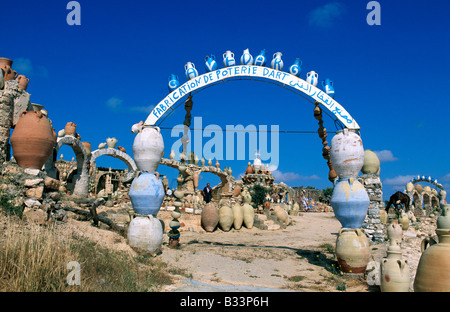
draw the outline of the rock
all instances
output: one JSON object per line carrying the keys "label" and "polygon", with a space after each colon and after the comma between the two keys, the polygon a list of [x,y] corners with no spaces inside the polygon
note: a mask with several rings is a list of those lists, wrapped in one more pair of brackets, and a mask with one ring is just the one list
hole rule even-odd
{"label": "rock", "polygon": [[32,198],[29,198],[25,200],[24,203],[26,207],[31,208],[36,207],[40,207],[41,203],[37,200]]}
{"label": "rock", "polygon": [[41,172],[40,171],[39,169],[30,168],[26,168],[25,167],[24,172],[27,174],[36,176],[37,175]]}
{"label": "rock", "polygon": [[37,178],[35,179],[26,179],[24,182],[24,186],[27,187],[34,187],[41,183],[42,181],[43,183],[43,179],[41,178]]}
{"label": "rock", "polygon": [[44,191],[44,187],[42,186],[39,187],[31,188],[27,190],[25,194],[26,196],[26,197],[40,200],[42,199],[43,191]]}
{"label": "rock", "polygon": [[60,186],[60,181],[52,178],[51,177],[47,177],[44,182],[45,187],[48,189],[54,190],[58,190]]}
{"label": "rock", "polygon": [[58,192],[50,192],[48,193],[47,194],[47,198],[49,198],[55,201],[56,202],[58,202],[60,200],[61,196],[62,195]]}
{"label": "rock", "polygon": [[23,212],[23,219],[29,222],[31,222],[36,223],[41,225],[46,224],[47,218],[47,213],[40,209],[35,209],[25,208]]}

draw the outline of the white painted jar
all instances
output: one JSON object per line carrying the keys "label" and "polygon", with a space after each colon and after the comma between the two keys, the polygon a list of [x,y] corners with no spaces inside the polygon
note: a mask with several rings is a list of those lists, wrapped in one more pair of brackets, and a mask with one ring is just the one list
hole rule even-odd
{"label": "white painted jar", "polygon": [[333,164],[333,167],[340,179],[356,178],[358,175],[364,163],[364,150],[362,141],[360,136],[356,133],[347,129],[337,131],[331,142],[330,158]]}
{"label": "white painted jar", "polygon": [[318,82],[318,75],[315,71],[311,71],[307,73],[307,77],[306,81],[314,86],[317,86]]}
{"label": "white painted jar", "polygon": [[253,65],[253,58],[249,51],[249,49],[245,49],[243,52],[243,55],[241,57],[241,64],[244,65]]}
{"label": "white painted jar", "polygon": [[152,172],[156,171],[163,155],[164,149],[164,143],[159,127],[149,126],[143,126],[137,134],[132,147],[134,159],[139,170],[143,171]]}
{"label": "white painted jar", "polygon": [[276,52],[273,56],[273,60],[271,62],[271,68],[277,70],[281,71],[283,68],[284,63],[283,62],[281,58],[282,57],[282,53],[280,52]]}
{"label": "white painted jar", "polygon": [[128,234],[127,236],[129,245],[134,248],[153,254],[158,253],[161,248],[163,239],[163,232],[162,225],[160,220],[152,216],[136,216],[130,223],[128,229]]}

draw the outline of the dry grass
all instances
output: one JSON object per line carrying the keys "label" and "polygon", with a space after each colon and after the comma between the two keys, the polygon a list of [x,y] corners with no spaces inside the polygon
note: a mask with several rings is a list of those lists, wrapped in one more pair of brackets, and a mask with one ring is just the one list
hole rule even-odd
{"label": "dry grass", "polygon": [[[17,217],[0,213],[0,291],[17,292],[71,292],[75,291],[90,292],[96,291],[119,292],[157,291],[161,286],[173,283],[171,274],[178,274],[183,273],[173,271],[164,263],[157,259],[150,256],[140,255],[133,257],[123,252],[108,250],[85,238],[76,235],[72,232],[69,236],[61,234],[57,227],[45,227],[26,223]],[[73,268],[67,266],[70,261],[76,261],[81,265],[80,285],[68,285],[67,278]]]}

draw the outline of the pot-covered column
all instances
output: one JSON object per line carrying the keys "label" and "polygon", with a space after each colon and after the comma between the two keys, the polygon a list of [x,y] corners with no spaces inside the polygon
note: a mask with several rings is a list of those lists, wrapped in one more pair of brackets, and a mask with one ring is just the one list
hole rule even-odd
{"label": "pot-covered column", "polygon": [[133,151],[134,159],[138,168],[141,172],[133,181],[130,188],[129,195],[133,209],[136,215],[130,223],[128,230],[128,239],[130,246],[140,249],[152,254],[157,253],[161,248],[163,236],[163,230],[161,222],[156,217],[160,209],[165,194],[162,182],[155,173],[162,157],[164,150],[164,143],[159,127],[145,126],[142,122],[132,127],[132,132],[137,133],[133,145]]}
{"label": "pot-covered column", "polygon": [[366,215],[369,204],[369,197],[364,187],[357,179],[359,173],[364,163],[364,150],[361,138],[356,132],[346,129],[336,132],[331,142],[331,146],[330,157],[336,171],[338,178],[330,201],[336,217],[340,222],[344,230],[338,236],[336,242],[336,256],[341,266],[341,270],[346,273],[363,273],[369,260],[370,254],[368,241],[364,231],[361,227]]}

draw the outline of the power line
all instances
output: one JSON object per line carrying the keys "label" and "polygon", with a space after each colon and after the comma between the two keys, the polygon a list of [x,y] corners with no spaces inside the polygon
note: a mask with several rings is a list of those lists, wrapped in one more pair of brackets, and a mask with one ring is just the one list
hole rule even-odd
{"label": "power line", "polygon": [[[317,134],[317,131],[299,130],[255,130],[235,129],[210,129],[200,128],[202,129],[194,128],[195,129],[188,128],[189,130],[198,131],[219,131],[240,132],[268,132],[289,133],[299,133],[306,134],[304,133],[313,134]],[[162,130],[184,130],[184,128],[180,128],[174,127],[173,128],[167,127],[158,127]],[[334,131],[335,132],[329,131],[327,131],[327,133],[337,133]]]}

